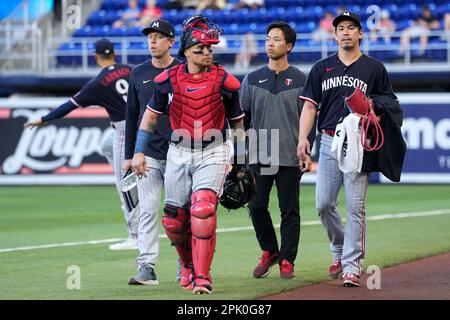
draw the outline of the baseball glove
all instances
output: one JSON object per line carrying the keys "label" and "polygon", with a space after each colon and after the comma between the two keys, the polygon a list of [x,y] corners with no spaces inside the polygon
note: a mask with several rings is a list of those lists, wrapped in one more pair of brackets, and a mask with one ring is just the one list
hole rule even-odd
{"label": "baseball glove", "polygon": [[[360,116],[361,116],[361,133],[360,137],[361,143],[365,151],[375,151],[381,149],[384,143],[384,136],[383,131],[377,119],[373,109],[373,102],[357,87],[349,97],[345,98],[345,103],[350,110],[352,112]],[[371,141],[367,139],[369,134],[371,134],[374,143],[371,146]],[[368,131],[371,130],[371,133]]]}
{"label": "baseball glove", "polygon": [[245,206],[251,199],[255,193],[255,180],[253,175],[247,166],[244,166],[240,168],[234,168],[227,176],[224,183],[223,192],[221,197],[219,201],[222,206],[229,210],[235,210]]}

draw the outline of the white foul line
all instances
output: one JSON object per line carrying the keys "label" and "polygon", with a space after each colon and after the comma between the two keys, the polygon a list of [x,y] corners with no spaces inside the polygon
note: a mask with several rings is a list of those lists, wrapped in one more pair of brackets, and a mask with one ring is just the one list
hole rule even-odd
{"label": "white foul line", "polygon": [[[42,249],[88,245],[92,245],[109,243],[113,243],[125,240],[124,238],[111,238],[113,239],[108,239],[85,241],[50,244],[45,245],[27,246],[11,248],[0,249],[0,253],[23,251]],[[391,219],[396,219],[416,217],[424,217],[450,214],[450,209],[443,209],[441,210],[426,211],[403,213],[376,215],[366,217],[366,221],[375,221]],[[217,229],[217,233],[222,233],[246,231],[250,231],[254,230],[252,225],[245,227],[240,227]],[[321,220],[313,220],[311,221],[306,221],[301,223],[301,226],[321,225]],[[167,238],[166,234],[161,234],[158,238]],[[279,228],[279,224],[273,226]]]}

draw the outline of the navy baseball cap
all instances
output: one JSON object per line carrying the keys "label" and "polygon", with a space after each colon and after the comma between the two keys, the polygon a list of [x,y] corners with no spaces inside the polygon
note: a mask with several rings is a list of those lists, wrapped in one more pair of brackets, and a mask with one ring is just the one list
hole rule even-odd
{"label": "navy baseball cap", "polygon": [[341,14],[334,18],[332,25],[336,28],[340,22],[349,20],[355,22],[357,26],[361,29],[362,29],[362,24],[361,19],[359,15],[353,12],[347,11],[345,11],[341,13]]}
{"label": "navy baseball cap", "polygon": [[158,19],[151,22],[150,22],[149,26],[141,30],[141,31],[144,35],[148,35],[148,33],[153,32],[158,32],[163,34],[171,38],[175,38],[175,30],[172,24],[168,21],[160,19]]}
{"label": "navy baseball cap", "polygon": [[95,53],[100,54],[109,54],[114,53],[114,45],[107,39],[102,39],[95,42]]}

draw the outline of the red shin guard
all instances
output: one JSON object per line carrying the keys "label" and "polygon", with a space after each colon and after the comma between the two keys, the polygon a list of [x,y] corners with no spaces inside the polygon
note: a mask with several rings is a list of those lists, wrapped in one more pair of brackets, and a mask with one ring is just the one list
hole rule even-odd
{"label": "red shin guard", "polygon": [[210,279],[209,273],[212,262],[216,244],[216,210],[217,198],[215,192],[208,190],[199,190],[194,193],[192,197],[191,216],[192,240],[192,250],[195,274],[196,277],[200,276],[205,279]]}
{"label": "red shin guard", "polygon": [[188,210],[181,208],[166,205],[164,209],[164,215],[162,219],[162,224],[164,228],[169,239],[175,247],[183,265],[186,265],[192,263],[192,258],[191,239],[192,237],[190,223],[190,215]]}

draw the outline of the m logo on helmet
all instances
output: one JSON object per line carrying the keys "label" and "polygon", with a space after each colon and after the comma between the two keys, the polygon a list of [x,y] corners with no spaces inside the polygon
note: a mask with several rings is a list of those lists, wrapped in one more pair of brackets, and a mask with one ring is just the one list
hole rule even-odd
{"label": "m logo on helmet", "polygon": [[159,23],[160,22],[156,21],[154,23],[153,21],[152,27],[157,28],[159,28]]}
{"label": "m logo on helmet", "polygon": [[349,12],[345,12],[341,15],[349,16],[350,15]]}

